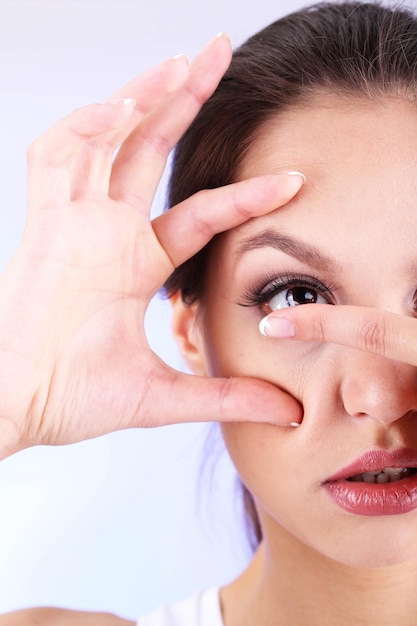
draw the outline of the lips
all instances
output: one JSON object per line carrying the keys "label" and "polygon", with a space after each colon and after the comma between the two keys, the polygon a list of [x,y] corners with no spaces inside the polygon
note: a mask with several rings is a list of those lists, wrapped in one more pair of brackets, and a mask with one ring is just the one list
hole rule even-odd
{"label": "lips", "polygon": [[[328,494],[338,506],[351,513],[370,516],[385,515],[394,515],[406,513],[417,508],[417,472],[410,470],[417,467],[417,451],[407,448],[403,448],[391,453],[379,450],[369,451],[352,463],[329,478],[324,484]],[[364,474],[369,474],[382,471],[386,468],[408,468],[403,474],[404,478],[390,482],[372,482],[352,481],[352,479]]]}

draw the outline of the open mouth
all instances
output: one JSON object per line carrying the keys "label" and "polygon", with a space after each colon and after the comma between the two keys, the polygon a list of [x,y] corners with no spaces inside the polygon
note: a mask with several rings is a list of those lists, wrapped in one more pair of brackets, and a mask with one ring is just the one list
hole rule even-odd
{"label": "open mouth", "polygon": [[366,472],[349,477],[346,480],[353,482],[358,482],[382,484],[396,482],[412,476],[417,473],[417,468],[411,467],[393,468],[395,467],[384,467],[383,469],[375,471]]}
{"label": "open mouth", "polygon": [[367,516],[386,516],[404,514],[417,509],[417,450],[406,448],[402,448],[391,452],[380,450],[370,450],[342,469],[325,482],[324,486],[328,494],[336,504],[349,513]]}

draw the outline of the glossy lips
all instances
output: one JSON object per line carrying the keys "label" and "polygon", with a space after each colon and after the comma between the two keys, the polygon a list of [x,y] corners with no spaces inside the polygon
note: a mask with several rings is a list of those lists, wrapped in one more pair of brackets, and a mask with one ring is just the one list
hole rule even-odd
{"label": "glossy lips", "polygon": [[386,468],[417,468],[417,451],[410,449],[404,448],[391,453],[380,451],[372,451],[368,452],[327,480],[324,485],[328,493],[338,506],[349,512],[360,515],[370,516],[403,514],[417,508],[417,472],[405,472],[406,477],[394,482],[376,483],[358,482],[350,480],[355,476],[380,471]]}

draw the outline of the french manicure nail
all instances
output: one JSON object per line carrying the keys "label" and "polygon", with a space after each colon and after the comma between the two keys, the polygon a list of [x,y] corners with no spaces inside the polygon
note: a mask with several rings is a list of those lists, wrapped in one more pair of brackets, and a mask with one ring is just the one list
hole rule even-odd
{"label": "french manicure nail", "polygon": [[179,60],[183,59],[186,60],[188,65],[190,65],[190,60],[188,56],[186,54],[182,53],[181,54],[175,55],[173,58],[173,60]]}
{"label": "french manicure nail", "polygon": [[290,426],[294,428],[298,428],[301,424],[297,422],[292,422],[291,421]]}
{"label": "french manicure nail", "polygon": [[266,316],[261,321],[259,325],[259,330],[261,334],[268,337],[283,338],[290,338],[295,337],[296,333],[296,328],[292,322],[286,318]]}
{"label": "french manicure nail", "polygon": [[105,101],[105,104],[111,104],[129,106],[136,106],[136,100],[132,98],[126,98],[122,99],[117,99],[109,100]]}
{"label": "french manicure nail", "polygon": [[305,184],[306,182],[306,176],[301,172],[297,171],[293,170],[295,171],[291,171],[287,172],[287,175],[292,176],[298,176],[302,177],[302,178]]}

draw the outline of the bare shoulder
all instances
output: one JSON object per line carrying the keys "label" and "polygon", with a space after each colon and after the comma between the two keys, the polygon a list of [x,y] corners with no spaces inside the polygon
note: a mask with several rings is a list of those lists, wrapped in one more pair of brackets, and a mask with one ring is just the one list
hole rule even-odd
{"label": "bare shoulder", "polygon": [[20,610],[5,614],[0,615],[0,626],[135,626],[135,622],[121,618],[109,613],[103,613],[76,611],[57,608],[34,608],[28,609]]}

